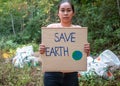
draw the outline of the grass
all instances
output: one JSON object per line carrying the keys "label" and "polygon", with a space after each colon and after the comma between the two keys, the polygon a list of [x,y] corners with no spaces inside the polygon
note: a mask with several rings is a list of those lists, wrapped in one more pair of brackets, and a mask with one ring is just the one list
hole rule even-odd
{"label": "grass", "polygon": [[0,68],[1,72],[0,70],[0,86],[43,86],[43,81],[42,79],[43,75],[40,69],[40,66],[34,67],[32,66],[30,67],[29,68],[27,64],[24,68],[15,68],[11,62],[12,61],[8,60],[7,63],[4,59],[0,58],[0,66],[1,64]]}
{"label": "grass", "polygon": [[[41,67],[40,65],[36,67],[30,66],[32,67],[28,67],[28,65],[27,65],[23,68],[16,68],[12,65],[11,60],[12,59],[6,60],[0,57],[0,86],[43,86],[43,73],[41,71]],[[84,77],[84,76],[79,77],[79,86],[120,86],[120,71],[118,70],[113,73],[114,77],[114,80],[108,80],[104,79],[101,77],[96,76],[92,75],[88,77]]]}
{"label": "grass", "polygon": [[92,75],[88,77],[84,77],[82,75],[79,79],[79,86],[120,86],[120,81],[119,83],[120,79],[120,71],[118,70],[117,70],[112,74],[114,75],[114,79],[113,80],[109,80],[105,79],[102,77]]}

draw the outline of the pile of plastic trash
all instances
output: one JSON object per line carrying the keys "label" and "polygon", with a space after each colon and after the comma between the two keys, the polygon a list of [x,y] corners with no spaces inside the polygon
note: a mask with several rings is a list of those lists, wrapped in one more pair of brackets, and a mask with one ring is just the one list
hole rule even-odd
{"label": "pile of plastic trash", "polygon": [[22,68],[26,65],[31,66],[37,66],[39,62],[38,63],[38,58],[32,55],[34,54],[33,50],[33,47],[31,46],[25,46],[21,48],[17,48],[15,57],[13,57],[12,62],[14,66],[15,67]]}
{"label": "pile of plastic trash", "polygon": [[102,52],[97,58],[93,59],[94,58],[90,56],[88,57],[87,58],[87,71],[81,72],[79,72],[80,75],[85,76],[90,76],[91,74],[100,76],[104,78],[105,79],[111,80],[114,79],[113,73],[115,70],[119,70],[120,68],[120,61],[116,55],[111,51],[110,50],[106,50]]}
{"label": "pile of plastic trash", "polygon": [[[114,79],[113,72],[116,70],[120,69],[120,61],[116,55],[111,51],[110,50],[106,50],[104,51],[96,58],[95,59],[92,57],[91,56],[87,57],[87,71],[81,71],[83,72],[79,71],[78,73],[82,76],[88,76],[88,77],[92,74],[100,76],[106,79]],[[33,56],[34,52],[33,51],[33,47],[31,46],[25,46],[21,48],[17,48],[15,57],[12,60],[12,64],[13,62],[14,67],[22,68],[27,64],[29,66],[37,66],[39,63],[39,61],[37,57]]]}

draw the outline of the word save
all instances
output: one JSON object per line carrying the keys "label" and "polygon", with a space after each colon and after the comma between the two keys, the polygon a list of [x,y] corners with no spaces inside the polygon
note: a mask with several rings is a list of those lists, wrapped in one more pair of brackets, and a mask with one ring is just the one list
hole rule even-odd
{"label": "word save", "polygon": [[68,34],[68,37],[66,33],[55,33],[55,37],[54,41],[57,42],[62,42],[60,41],[69,42],[75,42],[75,32],[70,32],[72,33]]}

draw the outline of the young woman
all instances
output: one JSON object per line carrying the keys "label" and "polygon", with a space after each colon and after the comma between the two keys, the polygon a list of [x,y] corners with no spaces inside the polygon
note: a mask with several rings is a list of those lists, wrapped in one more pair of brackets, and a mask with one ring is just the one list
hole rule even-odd
{"label": "young woman", "polygon": [[[45,72],[44,75],[44,86],[78,86],[78,73],[76,72],[70,72],[66,73],[62,72]],[[60,23],[56,23],[48,25],[47,27],[82,27],[78,25],[73,25],[72,23],[72,19],[75,14],[74,9],[74,7],[70,1],[66,0],[66,1],[64,0],[62,1],[61,1],[58,7],[58,16],[60,20]],[[90,52],[90,46],[89,44],[85,44],[84,47],[84,49],[87,54],[88,56]],[[44,54],[45,52],[45,46],[44,44],[40,44],[40,54]]]}

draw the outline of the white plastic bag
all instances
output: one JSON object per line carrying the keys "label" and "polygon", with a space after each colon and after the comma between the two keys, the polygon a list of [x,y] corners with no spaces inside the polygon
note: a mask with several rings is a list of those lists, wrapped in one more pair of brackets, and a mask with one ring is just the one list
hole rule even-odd
{"label": "white plastic bag", "polygon": [[78,72],[80,73],[80,75],[86,76],[86,74],[90,76],[91,74],[91,72],[95,74],[104,78],[105,79],[109,79],[107,80],[114,79],[114,77],[112,73],[114,71],[120,68],[120,61],[116,55],[111,51],[110,50],[106,50],[104,51],[95,59],[94,60],[91,56],[87,57],[87,71],[82,72]]}
{"label": "white plastic bag", "polygon": [[21,68],[25,67],[23,66],[26,65],[26,64],[30,66],[30,65],[35,66],[37,66],[38,62],[38,59],[36,57],[32,56],[34,52],[33,51],[33,47],[31,46],[25,46],[21,48],[17,48],[16,52],[16,56],[13,58],[12,62],[15,67]]}
{"label": "white plastic bag", "polygon": [[110,50],[106,50],[104,51],[100,54],[98,58],[97,57],[95,61],[98,62],[102,62],[106,64],[110,67],[111,67],[111,71],[113,71],[120,68],[120,61],[116,55],[111,51]]}
{"label": "white plastic bag", "polygon": [[16,54],[20,54],[23,53],[27,55],[28,56],[32,55],[34,52],[33,53],[33,49],[32,45],[28,46],[25,46],[21,48],[17,48],[16,53]]}

